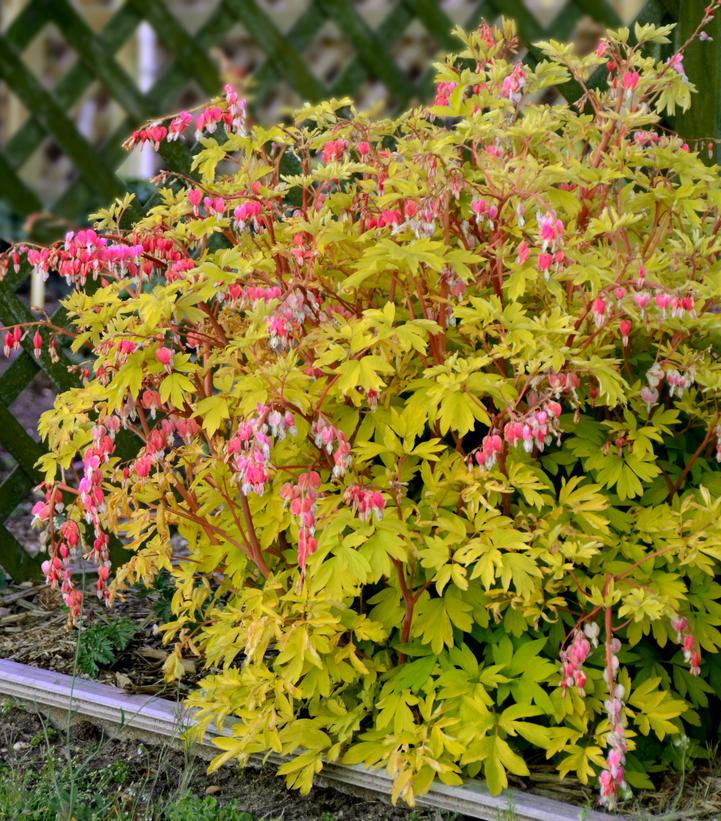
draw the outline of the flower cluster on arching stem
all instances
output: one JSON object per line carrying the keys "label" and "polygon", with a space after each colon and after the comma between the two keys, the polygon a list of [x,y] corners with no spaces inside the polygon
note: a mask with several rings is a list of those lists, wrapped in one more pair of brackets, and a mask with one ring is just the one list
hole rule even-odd
{"label": "flower cluster on arching stem", "polygon": [[[164,568],[178,585],[165,635],[176,644],[165,671],[179,677],[182,654],[198,654],[213,671],[191,698],[210,722],[231,712],[239,718],[217,762],[263,750],[304,751],[283,772],[304,791],[327,759],[392,767],[396,797],[411,802],[436,776],[451,784],[480,773],[495,794],[528,773],[525,761],[544,749],[560,773],[598,779],[602,804],[613,808],[635,782],[661,766],[665,736],[682,734],[708,696],[690,677],[710,674],[721,638],[715,577],[721,533],[718,464],[721,460],[721,366],[716,352],[721,186],[696,149],[657,124],[689,103],[692,89],[681,48],[662,61],[644,52],[666,42],[671,30],[639,24],[633,36],[610,32],[592,53],[575,57],[559,43],[541,43],[537,65],[522,64],[512,24],[460,33],[464,54],[439,62],[435,99],[392,119],[373,120],[344,99],[305,106],[288,122],[269,128],[252,125],[243,96],[230,86],[208,104],[147,123],[128,138],[127,147],[164,152],[169,142],[198,140],[189,171],[160,173],[152,208],[141,218],[130,194],[47,248],[25,240],[0,257],[0,274],[27,266],[43,277],[54,271],[72,286],[65,329],[42,317],[3,329],[3,352],[68,366],[77,379],[39,423],[50,450],[37,465],[45,479],[32,514],[49,552],[42,571],[78,620],[83,602],[72,572],[79,557],[94,561],[96,593],[109,604],[124,584],[151,581]],[[584,110],[538,103],[547,90],[572,78],[585,89]],[[130,558],[110,575],[110,537],[123,541]],[[717,8],[714,2],[695,33],[698,40]],[[609,81],[585,85],[601,66]]]}

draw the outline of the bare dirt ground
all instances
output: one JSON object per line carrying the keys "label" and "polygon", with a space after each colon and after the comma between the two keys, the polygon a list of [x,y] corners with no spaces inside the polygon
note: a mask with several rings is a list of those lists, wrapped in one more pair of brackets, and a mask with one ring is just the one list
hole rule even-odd
{"label": "bare dirt ground", "polygon": [[[242,769],[228,765],[210,776],[206,772],[207,762],[185,751],[128,740],[110,738],[94,725],[85,722],[68,728],[53,725],[40,715],[7,704],[0,712],[0,770],[38,774],[39,781],[48,773],[47,806],[74,791],[77,797],[74,815],[99,821],[104,818],[154,819],[163,817],[161,809],[184,792],[197,796],[212,796],[221,807],[229,802],[260,819],[281,819],[285,821],[406,821],[447,821],[449,816],[438,812],[423,810],[413,813],[408,809],[394,808],[386,802],[353,796],[327,788],[314,788],[308,797],[286,790],[282,781],[269,770]],[[38,783],[31,778],[24,785],[30,796]],[[219,821],[226,816],[222,809],[216,817]],[[70,760],[76,764],[74,770],[66,765]],[[57,797],[54,788],[52,774],[57,781]]]}

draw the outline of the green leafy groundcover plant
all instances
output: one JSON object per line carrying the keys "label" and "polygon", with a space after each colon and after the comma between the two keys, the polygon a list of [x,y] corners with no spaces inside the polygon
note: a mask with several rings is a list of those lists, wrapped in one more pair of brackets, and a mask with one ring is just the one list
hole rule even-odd
{"label": "green leafy groundcover plant", "polygon": [[[50,248],[15,248],[41,270],[55,269],[75,284],[97,279],[93,294],[78,288],[65,302],[75,328],[74,350],[87,353],[82,386],[62,394],[40,423],[51,452],[40,461],[47,479],[34,516],[51,534],[46,573],[77,615],[81,603],[65,565],[77,550],[101,560],[97,594],[110,600],[120,586],[170,571],[177,585],[164,637],[175,644],[166,673],[181,675],[183,653],[201,656],[209,672],[191,699],[205,721],[236,720],[213,765],[267,751],[297,755],[279,770],[304,791],[327,760],[385,766],[394,778],[393,797],[411,802],[437,778],[450,785],[480,773],[494,793],[543,757],[584,783],[597,776],[606,806],[680,757],[699,756],[716,732],[702,716],[719,677],[721,529],[719,305],[721,294],[721,181],[681,139],[658,128],[661,115],[689,106],[692,89],[683,72],[683,48],[665,62],[645,54],[648,46],[667,42],[670,26],[610,32],[587,57],[556,41],[539,46],[546,58],[533,69],[513,60],[517,45],[513,26],[461,33],[462,51],[439,64],[436,101],[392,119],[371,119],[340,99],[302,108],[291,125],[246,128],[244,104],[231,88],[209,107],[136,131],[129,144],[175,139],[194,122],[198,142],[193,179],[163,174],[157,204],[135,225],[123,227],[129,198],[101,213],[95,225]],[[572,78],[586,91],[579,107],[535,103],[539,92]],[[108,534],[120,534],[134,553],[108,589]],[[132,459],[116,451],[115,433],[134,433],[141,447]],[[172,564],[170,534],[175,528],[187,540],[187,556]],[[602,63],[610,69],[606,88],[588,89],[585,80]],[[9,351],[32,328],[7,330]],[[40,352],[47,332],[39,322],[34,345]]]}

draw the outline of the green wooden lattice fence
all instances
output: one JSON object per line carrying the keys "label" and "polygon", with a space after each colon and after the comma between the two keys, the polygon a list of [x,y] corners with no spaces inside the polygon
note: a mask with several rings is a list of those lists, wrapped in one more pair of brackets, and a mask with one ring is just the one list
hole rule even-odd
{"label": "green wooden lattice fence", "polygon": [[[217,93],[223,83],[209,52],[234,24],[241,23],[264,54],[265,61],[254,74],[254,98],[261,101],[279,81],[286,81],[301,98],[312,101],[328,96],[352,95],[370,76],[384,83],[396,108],[403,108],[412,100],[427,98],[431,92],[432,69],[414,81],[398,65],[390,52],[410,23],[421,21],[441,49],[453,49],[452,22],[436,0],[389,0],[386,15],[374,30],[349,0],[310,0],[289,31],[282,31],[255,0],[221,0],[201,28],[192,36],[161,0],[125,0],[102,29],[96,33],[68,0],[29,0],[0,37],[0,78],[31,114],[26,123],[0,150],[0,200],[21,218],[42,210],[70,219],[124,193],[127,187],[115,171],[125,157],[119,143],[140,122],[173,108],[190,77],[208,97]],[[60,391],[76,383],[63,353],[55,364],[44,353],[37,362],[26,339],[24,349],[0,377],[0,443],[17,464],[0,486],[0,564],[17,580],[37,573],[39,561],[30,557],[4,524],[39,479],[33,465],[43,449],[25,431],[9,409],[41,368]],[[504,14],[515,18],[524,43],[550,37],[566,40],[585,14],[608,27],[620,25],[618,17],[605,0],[570,0],[547,31],[519,0],[478,0],[466,26]],[[48,136],[71,159],[79,177],[53,204],[45,203],[23,179],[23,167]],[[121,107],[126,118],[102,147],[91,145],[66,112],[96,80]],[[144,19],[173,59],[148,92],[141,93],[116,56]],[[51,90],[46,89],[21,56],[48,23],[54,23],[78,58]],[[353,59],[329,86],[315,77],[305,55],[316,33],[329,18],[341,29],[354,51]],[[679,21],[681,41],[700,18],[705,0],[649,0],[638,17],[643,22]],[[30,274],[26,266],[17,274],[10,273],[0,285],[0,323],[8,325],[33,319],[15,292]],[[716,99],[682,123],[693,137],[718,132],[720,105]],[[719,50],[689,53],[686,63],[691,78],[719,79]],[[166,167],[187,172],[191,153],[181,143],[163,144],[161,152]],[[62,308],[52,318],[56,324],[64,323]],[[721,30],[711,32],[719,42]]]}

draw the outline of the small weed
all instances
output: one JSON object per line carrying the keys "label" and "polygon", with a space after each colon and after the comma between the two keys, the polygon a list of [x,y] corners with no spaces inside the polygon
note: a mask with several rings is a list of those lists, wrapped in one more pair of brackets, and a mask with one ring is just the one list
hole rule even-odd
{"label": "small weed", "polygon": [[31,747],[35,747],[53,740],[57,739],[59,735],[57,730],[49,724],[48,726],[39,731],[33,736],[29,742]]}
{"label": "small weed", "polygon": [[153,590],[158,594],[157,599],[153,602],[152,609],[155,615],[162,621],[170,621],[172,614],[171,607],[171,603],[175,590],[175,580],[167,570],[163,569],[154,580],[153,585]]}
{"label": "small weed", "polygon": [[209,797],[201,798],[191,795],[185,795],[166,806],[162,816],[163,821],[255,821],[255,817],[239,808],[236,802],[220,805],[215,798]]}
{"label": "small weed", "polygon": [[167,622],[172,618],[171,602],[176,589],[174,578],[166,569],[162,569],[149,586],[139,584],[136,591],[139,597],[150,601],[150,608],[155,617],[162,622]]}
{"label": "small weed", "polygon": [[10,714],[12,711],[17,710],[25,711],[25,708],[23,704],[10,697],[0,701],[0,717],[4,717]]}
{"label": "small weed", "polygon": [[133,620],[126,618],[122,618],[107,622],[95,624],[82,631],[78,637],[77,657],[78,665],[83,672],[92,677],[97,677],[101,667],[111,666],[116,660],[117,653],[123,651],[131,642],[137,631],[137,626]]}

